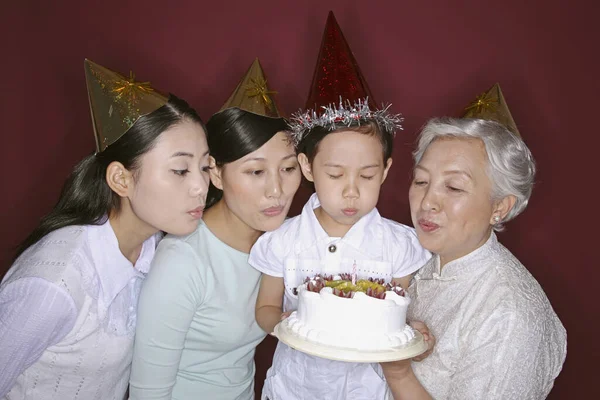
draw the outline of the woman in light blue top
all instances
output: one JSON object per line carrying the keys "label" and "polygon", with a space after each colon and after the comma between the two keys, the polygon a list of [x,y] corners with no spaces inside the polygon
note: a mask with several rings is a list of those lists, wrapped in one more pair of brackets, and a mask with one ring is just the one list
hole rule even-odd
{"label": "woman in light blue top", "polygon": [[138,322],[130,387],[130,399],[254,399],[254,355],[256,347],[267,334],[256,324],[254,311],[260,280],[260,273],[248,264],[248,254],[253,244],[264,231],[274,230],[282,224],[300,182],[300,173],[294,148],[288,137],[286,122],[281,118],[270,118],[236,108],[229,108],[214,115],[207,124],[209,147],[211,151],[211,181],[204,220],[195,232],[187,236],[168,236],[160,242],[152,268],[140,295]]}

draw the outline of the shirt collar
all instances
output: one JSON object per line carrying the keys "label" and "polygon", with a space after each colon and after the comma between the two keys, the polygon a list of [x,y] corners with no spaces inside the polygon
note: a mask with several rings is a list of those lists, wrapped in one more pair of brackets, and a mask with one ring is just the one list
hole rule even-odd
{"label": "shirt collar", "polygon": [[[355,249],[372,256],[380,256],[381,246],[373,246],[373,241],[380,242],[383,237],[383,219],[375,207],[374,209],[357,221],[344,236],[339,241],[346,243]],[[323,228],[315,215],[314,210],[320,206],[320,202],[315,192],[310,198],[303,208],[300,218],[300,237],[296,244],[296,251],[302,251],[316,243],[321,243],[331,241],[332,239]]]}
{"label": "shirt collar", "polygon": [[470,253],[453,261],[449,262],[440,270],[440,256],[436,253],[421,270],[419,274],[420,279],[456,280],[460,276],[472,275],[477,272],[483,272],[488,263],[484,262],[491,257],[499,245],[496,235],[493,231],[487,241],[481,246]]}
{"label": "shirt collar", "polygon": [[108,307],[119,293],[124,289],[132,278],[139,277],[143,277],[149,270],[156,246],[157,236],[153,235],[144,242],[138,259],[134,265],[120,252],[118,240],[108,219],[101,225],[90,225],[88,230],[89,244],[93,263],[99,280],[100,290],[99,297],[103,300],[104,306]]}

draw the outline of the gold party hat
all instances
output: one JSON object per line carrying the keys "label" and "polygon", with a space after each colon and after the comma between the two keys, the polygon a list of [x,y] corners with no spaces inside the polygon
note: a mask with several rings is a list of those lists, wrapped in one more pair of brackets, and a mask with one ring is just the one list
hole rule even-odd
{"label": "gold party hat", "polygon": [[90,108],[96,141],[97,152],[101,152],[124,135],[139,118],[154,111],[167,103],[169,97],[150,87],[150,82],[141,82],[135,81],[135,75],[131,71],[129,78],[101,66],[85,58],[84,64]]}
{"label": "gold party hat", "polygon": [[256,58],[239,83],[231,95],[219,111],[235,107],[252,113],[268,117],[277,118],[281,118],[281,116],[274,99],[275,91],[269,90],[266,79],[258,58]]}
{"label": "gold party hat", "polygon": [[465,113],[461,116],[464,118],[476,118],[495,121],[501,123],[512,132],[518,136],[521,136],[504,98],[499,84],[497,83],[487,91],[479,95],[465,110]]}

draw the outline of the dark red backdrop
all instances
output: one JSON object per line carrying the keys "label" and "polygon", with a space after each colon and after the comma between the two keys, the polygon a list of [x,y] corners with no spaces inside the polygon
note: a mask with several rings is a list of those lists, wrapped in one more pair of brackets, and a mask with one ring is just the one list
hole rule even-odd
{"label": "dark red backdrop", "polygon": [[[538,278],[567,329],[569,342],[567,362],[552,394],[551,399],[600,398],[596,374],[600,350],[598,343],[598,262],[592,257],[593,237],[598,237],[597,180],[596,148],[599,143],[597,122],[599,86],[597,48],[598,34],[593,2],[571,1],[567,8],[561,0],[488,2],[476,0],[458,2],[434,1],[350,1],[346,0],[181,2],[123,1],[4,2],[1,10],[0,27],[2,58],[0,64],[1,128],[0,273],[8,267],[13,248],[52,206],[72,165],[94,149],[83,71],[84,56],[118,71],[134,70],[139,78],[189,100],[205,119],[218,110],[256,55],[260,58],[272,88],[279,91],[279,103],[287,113],[304,105],[328,10],[332,9],[377,100],[389,102],[406,117],[405,131],[397,137],[393,168],[383,190],[380,206],[383,215],[410,224],[407,200],[411,147],[418,129],[430,116],[455,115],[478,94],[499,81],[521,132],[539,163],[539,177],[529,208],[500,238]],[[259,383],[269,362],[271,340],[259,348]],[[297,212],[307,195],[299,195],[293,211]]]}

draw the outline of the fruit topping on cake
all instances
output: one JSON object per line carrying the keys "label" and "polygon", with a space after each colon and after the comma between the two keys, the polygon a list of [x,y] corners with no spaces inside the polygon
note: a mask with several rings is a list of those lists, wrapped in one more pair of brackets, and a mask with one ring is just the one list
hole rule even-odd
{"label": "fruit topping on cake", "polygon": [[319,293],[323,288],[328,287],[332,288],[334,295],[345,298],[352,298],[356,292],[362,292],[371,297],[385,300],[386,292],[394,292],[400,296],[404,296],[405,292],[402,288],[391,283],[387,283],[382,279],[372,278],[355,280],[349,273],[344,273],[336,276],[319,274],[313,277],[307,277],[304,282],[308,291]]}

